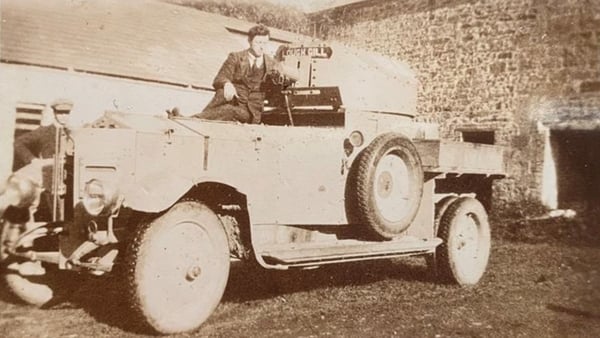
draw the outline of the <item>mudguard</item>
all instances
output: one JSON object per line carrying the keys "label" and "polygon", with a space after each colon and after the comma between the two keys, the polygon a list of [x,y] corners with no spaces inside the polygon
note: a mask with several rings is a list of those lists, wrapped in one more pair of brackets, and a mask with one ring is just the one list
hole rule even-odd
{"label": "mudguard", "polygon": [[122,191],[123,205],[137,211],[154,213],[164,211],[170,207],[195,186],[204,183],[217,183],[232,187],[236,187],[237,191],[243,192],[238,187],[243,186],[239,182],[227,181],[222,179],[222,177],[205,176],[197,177],[186,177],[185,175],[172,173],[168,175],[162,173],[145,177]]}
{"label": "mudguard", "polygon": [[173,204],[195,185],[194,180],[178,175],[169,175],[157,177],[147,177],[142,180],[137,182],[126,190],[123,193],[124,200],[123,205],[135,210],[145,212],[159,212],[168,208]]}

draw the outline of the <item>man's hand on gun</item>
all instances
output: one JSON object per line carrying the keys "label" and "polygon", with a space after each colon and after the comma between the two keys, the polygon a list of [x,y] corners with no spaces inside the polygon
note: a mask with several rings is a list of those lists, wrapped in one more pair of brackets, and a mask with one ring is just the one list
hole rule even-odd
{"label": "man's hand on gun", "polygon": [[269,79],[271,80],[272,84],[276,85],[280,85],[284,87],[284,88],[290,86],[295,80],[289,77],[285,74],[280,72],[279,71],[274,69],[268,74]]}

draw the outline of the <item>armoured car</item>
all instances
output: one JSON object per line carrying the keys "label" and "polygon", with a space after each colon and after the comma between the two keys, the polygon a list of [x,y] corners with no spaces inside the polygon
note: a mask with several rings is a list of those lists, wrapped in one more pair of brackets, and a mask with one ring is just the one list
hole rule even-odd
{"label": "armoured car", "polygon": [[[504,177],[503,149],[496,146],[440,140],[437,125],[415,120],[416,84],[413,74],[375,57],[356,56],[371,61],[365,71],[388,70],[375,89],[358,80],[344,86],[332,85],[336,76],[348,76],[335,60],[331,46],[289,47],[280,50],[280,58],[299,69],[305,77],[293,85],[273,73],[262,124],[254,125],[202,120],[174,115],[156,116],[107,112],[91,125],[79,128],[61,128],[51,172],[43,182],[33,182],[16,173],[11,187],[22,199],[32,201],[42,187],[51,192],[50,219],[42,220],[32,218],[33,206],[24,213],[7,209],[2,220],[0,254],[4,267],[2,276],[11,291],[23,300],[36,305],[46,304],[67,286],[57,277],[68,273],[121,274],[134,317],[153,331],[166,334],[197,329],[219,304],[227,282],[232,259],[270,269],[307,269],[335,263],[416,255],[422,255],[441,281],[465,285],[476,284],[485,272],[490,250],[490,227],[487,216],[493,180]],[[380,87],[390,90],[383,96]]]}

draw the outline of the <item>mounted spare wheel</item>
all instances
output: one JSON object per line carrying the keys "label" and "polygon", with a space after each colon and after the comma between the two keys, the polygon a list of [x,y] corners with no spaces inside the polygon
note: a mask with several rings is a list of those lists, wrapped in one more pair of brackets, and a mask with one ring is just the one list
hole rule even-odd
{"label": "mounted spare wheel", "polygon": [[420,158],[415,146],[406,136],[398,133],[389,133],[377,136],[357,157],[349,173],[346,188],[346,211],[349,221],[354,224],[365,225],[371,234],[380,239],[391,239],[401,233],[409,227],[417,213],[423,191],[423,171]]}

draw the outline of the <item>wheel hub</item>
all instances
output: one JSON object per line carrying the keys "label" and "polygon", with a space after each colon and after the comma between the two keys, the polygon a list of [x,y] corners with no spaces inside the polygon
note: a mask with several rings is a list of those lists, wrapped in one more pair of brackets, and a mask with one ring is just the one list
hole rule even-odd
{"label": "wheel hub", "polygon": [[391,222],[397,222],[406,216],[407,208],[407,203],[411,182],[408,168],[403,159],[395,154],[391,153],[384,156],[377,165],[373,190],[375,199],[375,204],[382,217]]}
{"label": "wheel hub", "polygon": [[202,271],[201,267],[197,265],[194,265],[189,268],[186,274],[186,279],[191,282],[195,280],[201,275]]}
{"label": "wheel hub", "polygon": [[385,198],[389,197],[393,189],[393,180],[392,176],[389,171],[385,171],[380,174],[378,180],[378,193],[380,197]]}
{"label": "wheel hub", "polygon": [[461,226],[458,235],[458,239],[456,247],[457,251],[463,255],[474,258],[477,256],[478,238],[478,230],[477,225],[471,217],[467,215],[465,219],[461,222]]}

